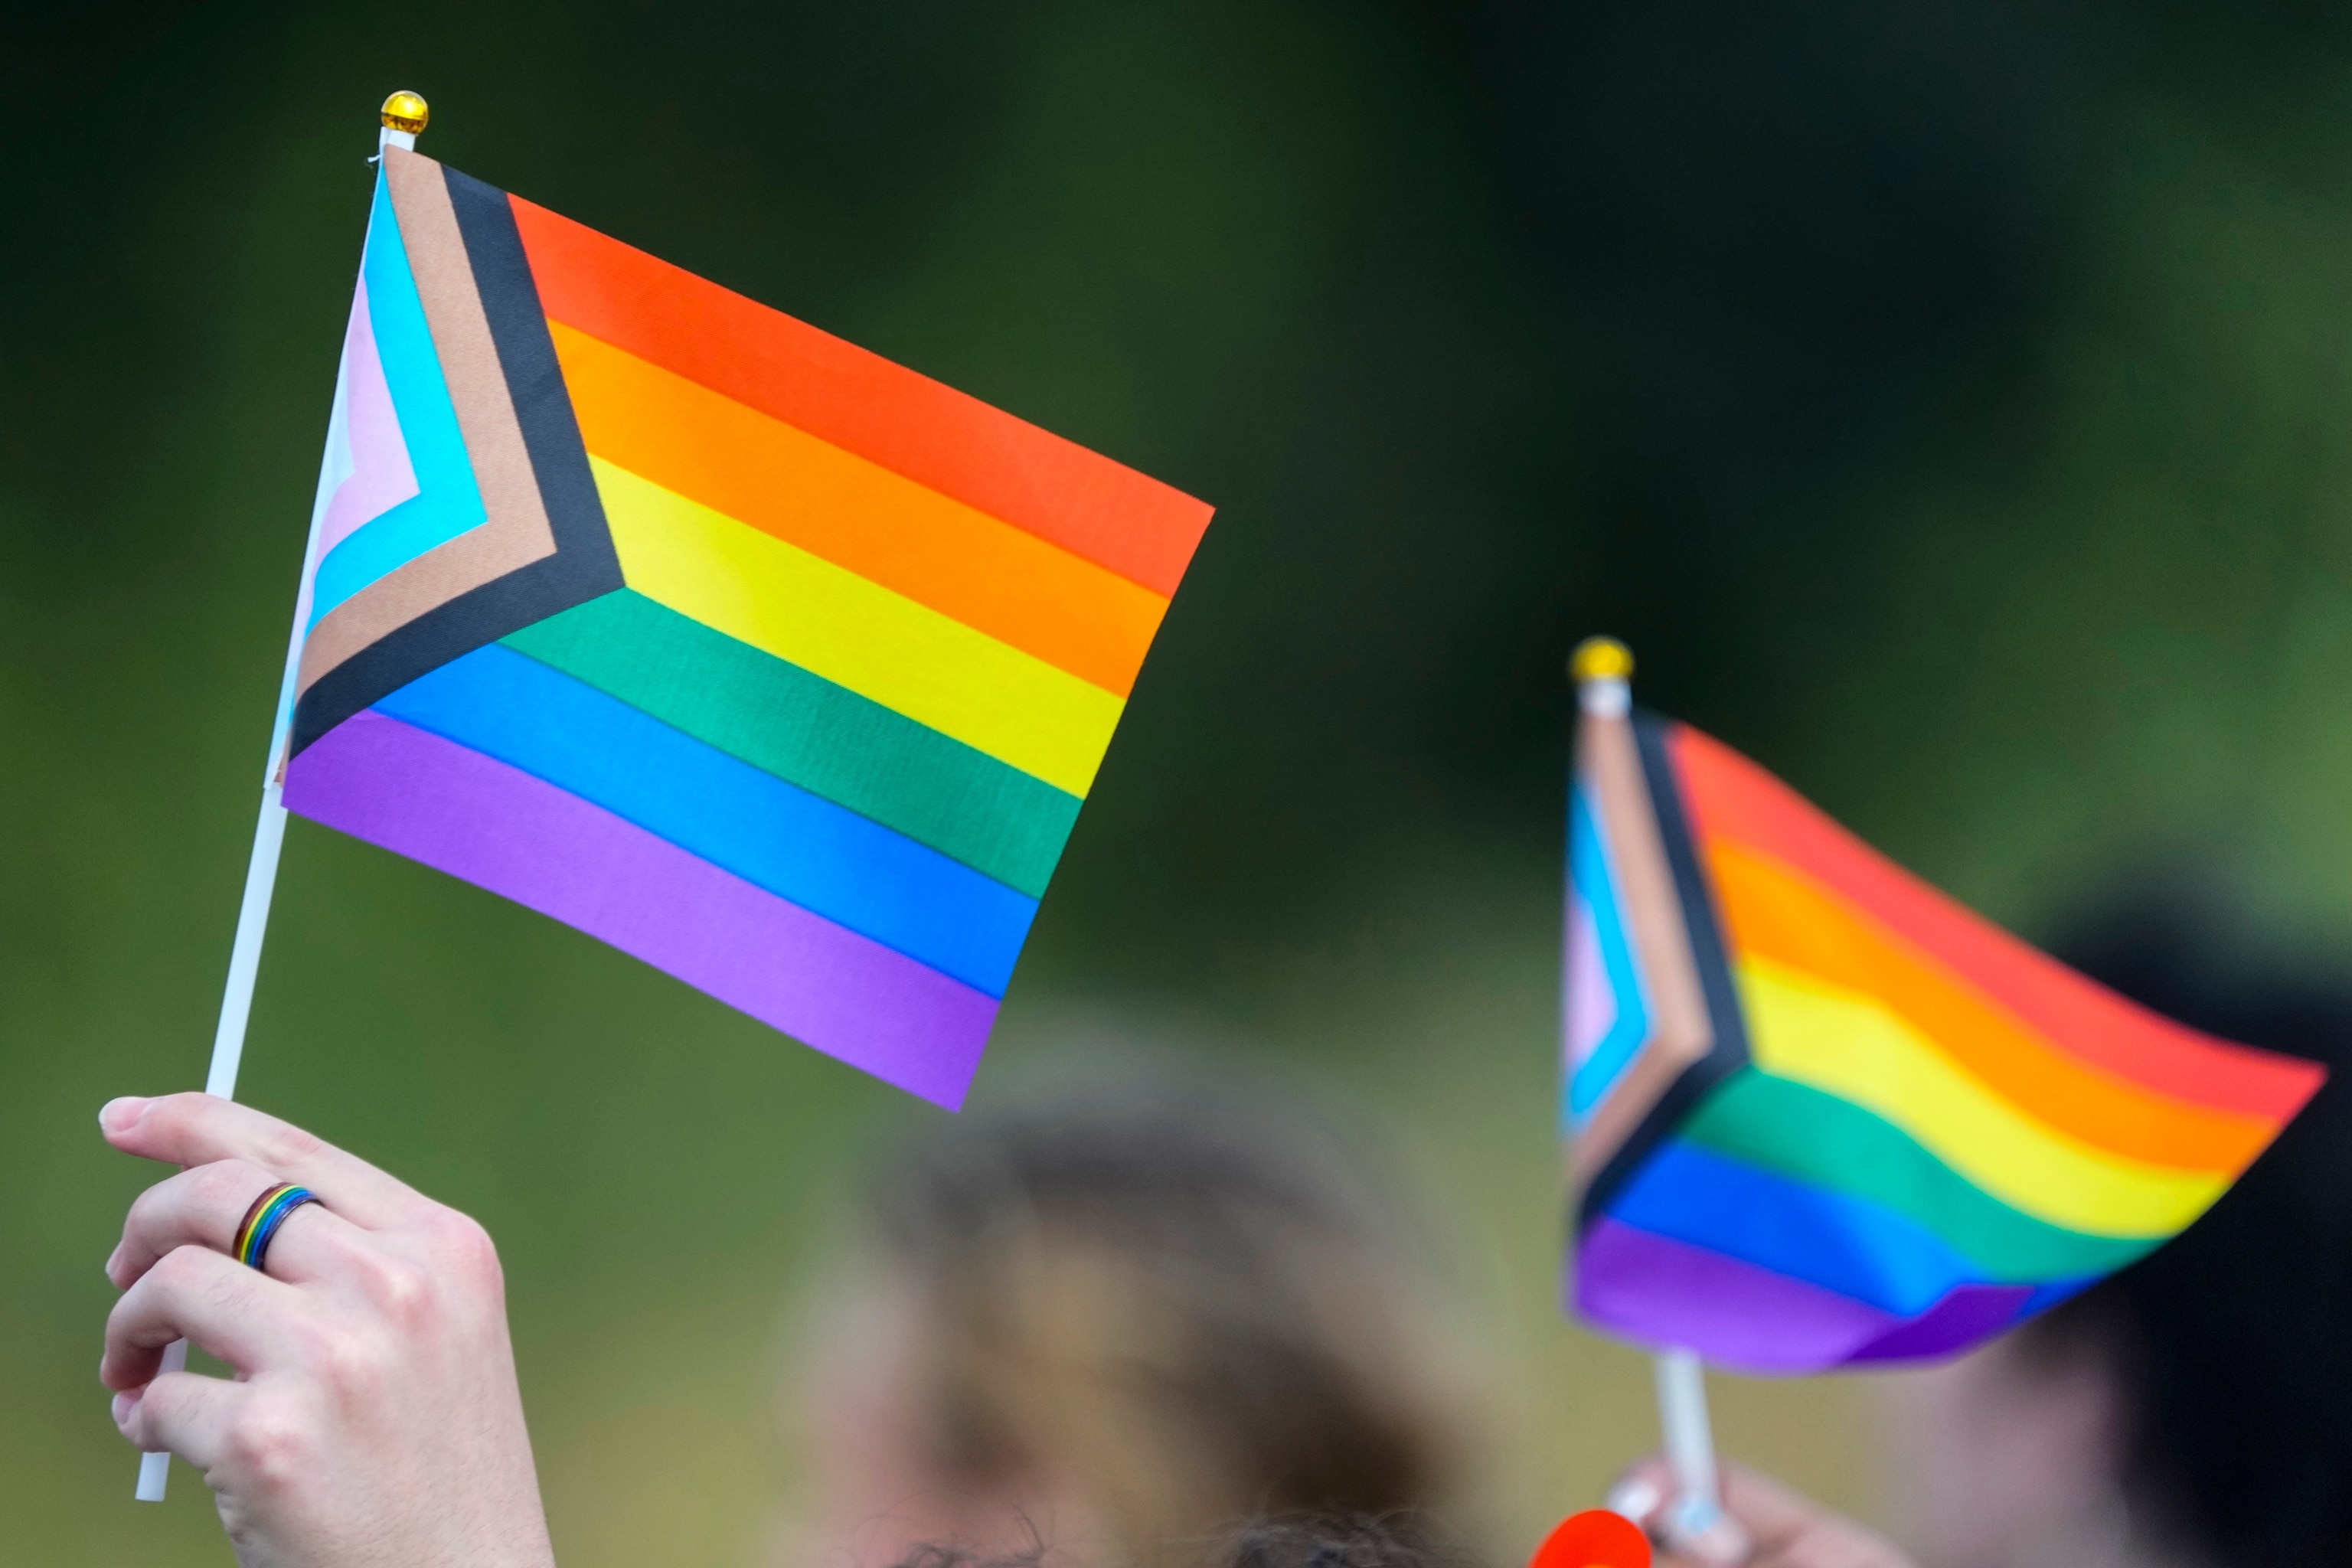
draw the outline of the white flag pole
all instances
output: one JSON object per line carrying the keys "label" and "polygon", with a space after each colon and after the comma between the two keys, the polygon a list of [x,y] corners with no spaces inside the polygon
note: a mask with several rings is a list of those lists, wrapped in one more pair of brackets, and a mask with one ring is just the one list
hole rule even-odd
{"label": "white flag pole", "polygon": [[1655,1352],[1654,1359],[1664,1447],[1675,1490],[1659,1516],[1664,1528],[1657,1531],[1673,1552],[1702,1563],[1729,1568],[1747,1563],[1754,1546],[1746,1528],[1724,1508],[1700,1357],[1687,1349],[1670,1349]]}
{"label": "white flag pole", "polygon": [[[205,1086],[206,1094],[233,1100],[281,849],[287,814],[281,801],[279,765],[287,744],[309,600],[308,587],[318,535],[318,517],[325,509],[317,505],[306,551],[295,618],[265,771],[260,805],[232,948],[231,958]],[[135,1496],[142,1501],[163,1501],[168,1480],[169,1453],[157,1450],[142,1454]],[[163,1373],[183,1371],[189,1348],[186,1340],[174,1341],[163,1353]]]}
{"label": "white flag pole", "polygon": [[1696,1535],[1714,1526],[1721,1513],[1720,1494],[1702,1363],[1695,1352],[1680,1348],[1655,1352],[1654,1363],[1664,1449],[1676,1486],[1668,1516],[1677,1531]]}
{"label": "white flag pole", "polygon": [[[340,376],[327,447],[309,531],[262,786],[259,810],[232,947],[231,957],[205,1087],[207,1095],[234,1099],[264,938],[270,910],[287,818],[282,800],[282,770],[290,734],[301,656],[308,628],[311,585],[325,511],[340,477],[331,469],[345,405]],[[386,145],[412,149],[427,110],[422,98],[403,91],[388,98],[383,110],[378,158]],[[170,1455],[159,1450],[142,1454],[135,1492],[138,1501],[163,1501],[166,1495]],[[189,1343],[182,1339],[166,1347],[162,1373],[184,1371]]]}
{"label": "white flag pole", "polygon": [[[259,810],[232,946],[231,958],[205,1087],[206,1094],[233,1100],[283,840],[286,817],[279,771],[288,742],[310,598],[309,588],[325,500],[323,492],[316,506],[306,549],[292,630],[265,769]],[[165,1498],[170,1458],[166,1451],[142,1453],[135,1495],[140,1501],[162,1501]],[[184,1369],[188,1342],[180,1339],[165,1349],[162,1371],[169,1373]]]}

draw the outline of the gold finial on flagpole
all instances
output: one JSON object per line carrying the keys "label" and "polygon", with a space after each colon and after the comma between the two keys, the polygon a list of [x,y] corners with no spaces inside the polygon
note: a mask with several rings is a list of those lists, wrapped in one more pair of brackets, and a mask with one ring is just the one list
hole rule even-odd
{"label": "gold finial on flagpole", "polygon": [[1571,656],[1568,668],[1583,712],[1600,718],[1621,718],[1630,710],[1630,679],[1635,661],[1624,643],[1605,636],[1590,637],[1578,645]]}
{"label": "gold finial on flagpole", "polygon": [[412,90],[401,89],[393,93],[384,100],[380,111],[381,125],[377,156],[370,162],[378,162],[388,148],[414,151],[416,135],[425,128],[429,118],[429,109],[425,98]]}
{"label": "gold finial on flagpole", "polygon": [[411,90],[400,89],[387,97],[381,108],[381,122],[386,128],[414,135],[425,130],[429,117],[429,107],[422,96]]}
{"label": "gold finial on flagpole", "polygon": [[1618,639],[1603,636],[1587,637],[1576,647],[1570,661],[1570,679],[1579,685],[1602,679],[1629,680],[1633,670],[1634,661],[1629,648]]}

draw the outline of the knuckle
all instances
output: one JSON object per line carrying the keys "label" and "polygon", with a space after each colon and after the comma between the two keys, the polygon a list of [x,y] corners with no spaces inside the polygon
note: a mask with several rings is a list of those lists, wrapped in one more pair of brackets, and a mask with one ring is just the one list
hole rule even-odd
{"label": "knuckle", "polygon": [[279,1170],[310,1162],[325,1148],[323,1142],[311,1133],[288,1123],[277,1122],[263,1132],[258,1141],[259,1164]]}
{"label": "knuckle", "polygon": [[394,1326],[406,1330],[425,1326],[437,1304],[435,1282],[428,1272],[409,1260],[375,1251],[369,1255],[362,1274],[362,1288],[369,1300]]}
{"label": "knuckle", "polygon": [[391,1377],[394,1360],[376,1335],[356,1330],[341,1330],[323,1335],[312,1349],[310,1372],[318,1384],[340,1404],[373,1403],[381,1397]]}
{"label": "knuckle", "polygon": [[243,1160],[224,1160],[199,1167],[192,1174],[196,1198],[208,1205],[232,1205],[242,1202],[247,1203],[268,1184],[266,1173]]}
{"label": "knuckle", "polygon": [[158,1260],[147,1276],[156,1289],[176,1294],[195,1289],[210,1273],[212,1256],[205,1248],[192,1244],[175,1247]]}
{"label": "knuckle", "polygon": [[131,1348],[131,1337],[136,1331],[142,1310],[142,1302],[132,1292],[125,1292],[110,1307],[106,1328],[106,1364],[111,1364],[114,1358]]}
{"label": "knuckle", "polygon": [[472,1217],[453,1209],[438,1208],[423,1227],[436,1274],[465,1297],[494,1295],[502,1290],[502,1269],[495,1244],[487,1229]]}
{"label": "knuckle", "polygon": [[319,1447],[314,1423],[288,1399],[257,1395],[247,1401],[231,1420],[222,1440],[227,1456],[250,1484],[265,1490],[282,1491],[314,1468],[310,1462]]}
{"label": "knuckle", "polygon": [[169,1200],[164,1194],[166,1184],[158,1184],[142,1192],[132,1202],[126,1215],[124,1229],[126,1237],[155,1228],[162,1217],[160,1212]]}
{"label": "knuckle", "polygon": [[445,1210],[437,1227],[439,1246],[450,1264],[474,1277],[495,1279],[500,1270],[497,1248],[487,1228],[470,1216],[453,1210]]}

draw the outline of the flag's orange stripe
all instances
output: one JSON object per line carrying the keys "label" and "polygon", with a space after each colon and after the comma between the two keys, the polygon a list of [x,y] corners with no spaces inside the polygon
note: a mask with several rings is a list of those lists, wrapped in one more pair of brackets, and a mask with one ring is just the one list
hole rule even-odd
{"label": "flag's orange stripe", "polygon": [[2065,967],[1943,896],[1873,851],[1754,763],[1687,726],[1676,725],[1670,744],[1685,798],[1702,839],[1745,845],[1799,868],[1984,992],[2064,1052],[2104,1070],[2177,1099],[2282,1123],[2302,1107],[2326,1076],[2317,1065],[2230,1044],[2163,1018]]}
{"label": "flag's orange stripe", "polygon": [[1023,529],[1165,596],[1171,596],[1210,519],[1211,509],[1180,491],[911,371],[518,197],[513,211],[546,315]]}
{"label": "flag's orange stripe", "polygon": [[587,450],[640,477],[774,536],[1118,695],[1127,696],[1167,605],[1167,599],[1040,539],[559,322],[551,329]]}
{"label": "flag's orange stripe", "polygon": [[2156,1164],[2235,1175],[2267,1144],[2278,1128],[2267,1117],[2213,1109],[2155,1091],[2061,1051],[1986,995],[1795,868],[1744,847],[1718,839],[1707,858],[1731,941],[1738,952],[1768,958],[1831,984],[1870,997],[1902,1017],[1953,1062],[2024,1113],[2104,1151]]}

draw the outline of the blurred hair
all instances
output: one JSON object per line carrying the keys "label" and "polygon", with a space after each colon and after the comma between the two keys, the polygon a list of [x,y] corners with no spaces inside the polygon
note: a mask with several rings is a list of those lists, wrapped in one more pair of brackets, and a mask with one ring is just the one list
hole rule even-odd
{"label": "blurred hair", "polygon": [[2213,1208],[2177,1239],[2030,1327],[2020,1349],[2046,1355],[2101,1354],[2118,1373],[2127,1431],[2123,1479],[2136,1513],[2159,1533],[2231,1568],[2305,1568],[2352,1563],[2352,984],[2344,973],[2231,965],[2222,936],[2188,915],[2213,900],[2159,888],[2116,902],[2056,947],[2060,957],[2137,1002],[2222,1038],[2324,1062],[2332,1075],[2306,1109]]}
{"label": "blurred hair", "polygon": [[1451,1542],[1405,1520],[1359,1515],[1324,1518],[1277,1518],[1255,1521],[1232,1534],[1210,1561],[1219,1568],[1475,1568],[1475,1558]]}
{"label": "blurred hair", "polygon": [[[1194,1561],[1198,1568],[1478,1568],[1474,1556],[1397,1518],[1290,1516],[1255,1520],[1202,1543]],[[1051,1555],[1042,1544],[1011,1554],[987,1555],[947,1545],[925,1544],[908,1554],[898,1568],[1045,1568]]]}
{"label": "blurred hair", "polygon": [[[1450,1378],[1413,1273],[1400,1261],[1398,1222],[1296,1106],[1157,1068],[1108,1083],[1066,1087],[997,1112],[971,1112],[888,1175],[876,1198],[884,1238],[920,1300],[933,1458],[943,1477],[976,1487],[1038,1469],[1076,1479],[1131,1563],[1197,1557],[1202,1542],[1241,1520],[1269,1515],[1411,1518],[1437,1500],[1450,1479],[1456,1437]],[[1266,1536],[1247,1561],[1273,1568],[1277,1538]]]}

